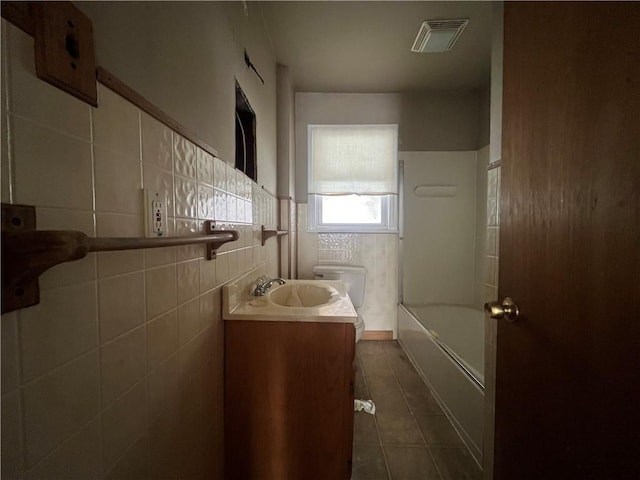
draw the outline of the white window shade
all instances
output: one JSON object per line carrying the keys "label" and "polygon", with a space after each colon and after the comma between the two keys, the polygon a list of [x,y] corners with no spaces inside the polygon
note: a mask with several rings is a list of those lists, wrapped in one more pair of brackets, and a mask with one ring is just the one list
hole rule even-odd
{"label": "white window shade", "polygon": [[375,195],[397,194],[397,125],[309,125],[308,135],[309,147],[309,194],[331,195],[348,194]]}

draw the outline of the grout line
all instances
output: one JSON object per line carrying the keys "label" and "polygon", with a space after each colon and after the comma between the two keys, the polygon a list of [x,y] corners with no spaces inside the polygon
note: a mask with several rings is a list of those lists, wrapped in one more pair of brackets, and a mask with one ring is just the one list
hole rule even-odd
{"label": "grout line", "polygon": [[[402,396],[406,403],[411,416],[413,419],[422,439],[423,439],[424,445],[400,445],[398,446],[413,448],[426,448],[426,449],[431,460],[441,480],[443,478],[442,474],[435,460],[431,451],[431,447],[419,424],[417,420],[416,415],[408,401],[406,397],[404,388],[400,387],[400,391]],[[391,364],[389,364],[396,382],[400,385],[400,383],[397,377],[396,372],[393,368]],[[415,369],[412,365],[412,369],[415,370]]]}
{"label": "grout line", "polygon": [[117,467],[119,462],[125,458],[130,452],[135,444],[146,435],[149,433],[146,430],[138,436],[127,446],[122,455],[117,458],[107,470],[104,469],[104,465],[103,463],[102,475],[104,479]]}
{"label": "grout line", "polygon": [[[99,420],[100,430],[101,432],[101,412],[99,412],[84,424],[72,433],[57,443],[55,447],[51,450],[45,454],[45,456],[38,460],[33,466],[28,469],[26,467],[26,463],[23,467],[23,475],[19,478],[24,478],[27,474],[35,469],[39,465],[44,462],[49,458],[62,449],[69,440],[76,436],[83,430],[91,423],[97,419]],[[102,468],[102,465],[99,466]]]}
{"label": "grout line", "polygon": [[20,311],[17,311],[15,317],[16,327],[14,337],[15,342],[16,340],[17,369],[20,416],[20,426],[19,439],[21,450],[21,469],[24,473],[27,463],[26,420],[25,395],[24,391],[23,374],[24,369],[22,356],[22,337],[21,330]]}
{"label": "grout line", "polygon": [[429,456],[431,459],[436,470],[441,478],[442,480],[443,476],[441,470],[440,472],[440,467],[439,467],[431,450],[431,446],[427,448]]}
{"label": "grout line", "polygon": [[[45,130],[51,133],[54,133],[66,138],[86,144],[93,145],[93,138],[91,128],[89,134],[89,138],[83,137],[64,129],[60,129],[55,125],[50,124],[43,120],[35,119],[16,112],[12,110],[7,109],[7,115],[29,124]],[[113,153],[118,153],[117,151],[113,151]],[[90,109],[89,105],[87,105]]]}
{"label": "grout line", "polygon": [[[101,343],[102,335],[100,317],[100,290],[98,278],[98,264],[97,255],[94,256],[95,268],[95,291],[96,299],[95,306],[96,336],[96,353],[98,365],[98,404],[99,430],[100,440],[99,453],[100,463],[99,467],[102,475],[104,472],[104,464],[105,460],[104,455],[104,443],[103,420],[102,415],[103,409],[102,354],[102,347]],[[95,189],[94,191],[94,203],[95,201]]]}
{"label": "grout line", "polygon": [[[385,450],[383,449],[382,441],[378,424],[378,420],[376,415],[374,415],[374,424],[378,440],[378,445],[382,454],[382,456],[387,473],[388,479],[392,479],[389,465]],[[358,354],[359,365],[361,366],[362,372],[362,377],[364,385],[368,392],[371,393],[367,384],[367,383],[364,365],[360,354]]]}
{"label": "grout line", "polygon": [[32,385],[32,384],[58,372],[60,370],[68,366],[72,363],[78,360],[82,357],[87,356],[95,350],[99,350],[100,347],[97,345],[79,353],[77,355],[61,364],[57,365],[44,373],[40,374],[36,377],[28,380],[20,385],[20,388],[28,387]]}
{"label": "grout line", "polygon": [[2,44],[0,54],[2,57],[2,69],[0,81],[0,86],[4,91],[5,109],[3,121],[6,127],[6,131],[7,137],[0,139],[1,142],[6,142],[7,154],[7,166],[8,170],[5,174],[8,180],[8,203],[14,203],[15,199],[15,173],[13,139],[12,103],[11,88],[11,63],[8,59],[8,54],[9,34],[7,29],[3,29],[2,33]]}

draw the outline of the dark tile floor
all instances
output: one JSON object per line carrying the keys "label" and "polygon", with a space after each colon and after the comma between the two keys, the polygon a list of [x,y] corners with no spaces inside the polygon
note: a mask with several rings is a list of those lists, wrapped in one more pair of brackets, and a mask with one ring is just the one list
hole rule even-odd
{"label": "dark tile floor", "polygon": [[463,445],[461,440],[427,387],[417,373],[397,341],[360,341],[356,348],[357,370],[356,374],[355,397],[359,399],[373,399],[377,410],[375,416],[362,412],[355,412],[352,480],[481,480],[482,473]]}

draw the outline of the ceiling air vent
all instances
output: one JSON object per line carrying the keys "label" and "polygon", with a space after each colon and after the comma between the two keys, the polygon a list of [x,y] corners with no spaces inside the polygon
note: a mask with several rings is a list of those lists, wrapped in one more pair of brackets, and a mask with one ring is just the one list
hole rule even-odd
{"label": "ceiling air vent", "polygon": [[443,52],[451,49],[469,22],[468,18],[461,20],[427,20],[422,23],[412,47],[410,51],[419,53],[434,52]]}

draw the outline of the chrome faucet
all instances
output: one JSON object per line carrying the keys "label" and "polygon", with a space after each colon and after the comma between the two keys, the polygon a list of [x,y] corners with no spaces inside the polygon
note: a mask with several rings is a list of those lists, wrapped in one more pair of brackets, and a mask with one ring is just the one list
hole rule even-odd
{"label": "chrome faucet", "polygon": [[253,293],[254,296],[264,296],[269,288],[271,288],[274,283],[278,283],[280,286],[286,283],[284,279],[279,278],[275,278],[269,279],[266,277],[261,277],[257,280],[255,289]]}

